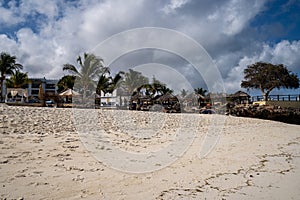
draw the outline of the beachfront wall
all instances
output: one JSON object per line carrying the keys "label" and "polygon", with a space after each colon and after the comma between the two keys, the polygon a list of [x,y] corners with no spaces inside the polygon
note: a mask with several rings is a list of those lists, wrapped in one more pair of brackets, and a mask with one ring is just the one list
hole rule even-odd
{"label": "beachfront wall", "polygon": [[300,108],[300,101],[267,101],[267,105],[279,106],[285,108],[291,107],[292,108]]}
{"label": "beachfront wall", "polygon": [[263,101],[263,96],[253,96],[252,98],[253,104],[261,105],[265,105],[280,106],[284,108],[289,108],[287,107],[294,108],[300,108],[300,95],[269,95],[269,100],[267,101]]}
{"label": "beachfront wall", "polygon": [[[268,101],[300,101],[300,94],[296,95],[296,94],[292,95],[269,95],[268,97]],[[263,101],[264,97],[261,95],[259,96],[252,96],[251,98],[253,102],[259,101]]]}

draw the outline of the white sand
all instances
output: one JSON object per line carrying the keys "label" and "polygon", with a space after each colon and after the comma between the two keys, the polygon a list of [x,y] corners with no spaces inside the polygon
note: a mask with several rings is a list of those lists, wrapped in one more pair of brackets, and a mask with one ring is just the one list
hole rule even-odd
{"label": "white sand", "polygon": [[[96,111],[99,118],[96,122],[83,115],[80,128],[74,121],[72,109],[10,107],[0,104],[0,198],[15,199],[21,198],[30,199],[160,199],[300,199],[300,126],[256,119],[229,117],[222,118],[226,122],[217,125],[222,131],[218,142],[207,156],[201,159],[198,155],[208,132],[211,128],[216,115],[202,115],[170,114],[124,111]],[[85,140],[82,134],[77,133],[78,129],[94,126],[94,122],[104,131],[112,146],[134,154],[154,152],[167,147],[175,141],[176,129],[180,128],[188,134],[194,133],[195,137],[185,154],[179,157],[173,164],[166,166],[161,166],[162,169],[146,173],[130,173],[110,168],[104,160],[98,161],[85,147],[86,143],[97,144],[98,140]],[[99,151],[101,156],[110,151],[106,146],[101,146]],[[133,166],[139,166],[139,162],[129,157],[128,162],[133,162]],[[150,131],[155,128],[155,135]],[[149,170],[157,166],[149,166]],[[178,145],[177,151],[182,148]],[[91,148],[92,152],[98,150]]]}

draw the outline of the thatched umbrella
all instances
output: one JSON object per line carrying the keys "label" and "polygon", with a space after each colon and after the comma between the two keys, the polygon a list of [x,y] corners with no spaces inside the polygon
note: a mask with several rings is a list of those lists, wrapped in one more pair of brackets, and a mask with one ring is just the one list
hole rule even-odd
{"label": "thatched umbrella", "polygon": [[65,97],[68,99],[69,97],[73,98],[74,96],[77,97],[81,95],[81,94],[71,89],[68,89],[59,94],[60,95],[58,96]]}
{"label": "thatched umbrella", "polygon": [[42,84],[40,84],[39,88],[38,97],[42,102],[42,106],[45,106],[45,94]]}
{"label": "thatched umbrella", "polygon": [[63,92],[58,95],[62,96],[79,96],[81,95],[77,92],[71,89],[68,89]]}
{"label": "thatched umbrella", "polygon": [[250,95],[245,92],[241,91],[237,91],[237,92],[229,96],[229,98],[233,100],[233,101],[237,101],[239,103],[246,103],[244,102],[248,103],[249,101]]}
{"label": "thatched umbrella", "polygon": [[161,103],[164,107],[165,111],[170,112],[168,111],[176,112],[180,112],[180,105],[179,101],[177,97],[169,93],[167,93],[163,95],[156,99],[157,102],[161,102]]}
{"label": "thatched umbrella", "polygon": [[161,96],[156,100],[159,101],[163,103],[164,103],[179,102],[178,98],[175,96],[169,93],[165,94]]}

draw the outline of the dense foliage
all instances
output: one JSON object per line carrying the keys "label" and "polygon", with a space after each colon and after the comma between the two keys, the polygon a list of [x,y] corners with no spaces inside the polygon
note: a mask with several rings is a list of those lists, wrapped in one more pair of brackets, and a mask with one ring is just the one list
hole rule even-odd
{"label": "dense foliage", "polygon": [[270,93],[274,88],[280,89],[281,88],[285,88],[290,89],[295,88],[299,88],[299,80],[296,74],[289,71],[283,64],[275,65],[270,63],[258,62],[248,66],[244,71],[244,79],[241,84],[241,87],[249,89],[259,89],[263,95],[265,100],[267,100]]}
{"label": "dense foliage", "polygon": [[2,102],[3,98],[3,94],[4,95],[2,90],[4,81],[6,79],[6,75],[13,75],[15,71],[23,68],[24,67],[20,64],[16,62],[16,57],[4,52],[2,52],[0,56],[0,76],[1,74],[0,81],[0,85],[1,94],[0,96]]}
{"label": "dense foliage", "polygon": [[9,88],[22,88],[27,82],[28,84],[28,77],[27,73],[23,73],[18,70],[17,71],[13,73],[14,74],[10,77],[11,78],[7,80],[6,85]]}
{"label": "dense foliage", "polygon": [[96,87],[96,78],[100,76],[99,75],[107,73],[109,73],[109,68],[105,66],[104,67],[103,60],[99,58],[93,54],[90,54],[84,53],[83,59],[81,56],[78,57],[77,62],[79,64],[78,68],[71,64],[64,64],[63,69],[68,71],[73,74],[76,78],[75,85],[76,88],[83,93],[83,98],[87,97],[86,96],[86,92],[89,90],[90,91],[95,91]]}

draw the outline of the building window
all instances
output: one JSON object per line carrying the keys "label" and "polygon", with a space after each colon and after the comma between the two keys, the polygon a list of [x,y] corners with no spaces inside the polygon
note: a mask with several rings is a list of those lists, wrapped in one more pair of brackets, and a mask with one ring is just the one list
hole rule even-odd
{"label": "building window", "polygon": [[46,84],[46,89],[55,89],[55,84]]}
{"label": "building window", "polygon": [[32,88],[39,88],[40,84],[41,83],[32,83]]}
{"label": "building window", "polygon": [[39,91],[40,90],[32,90],[31,93],[33,95],[38,95]]}

